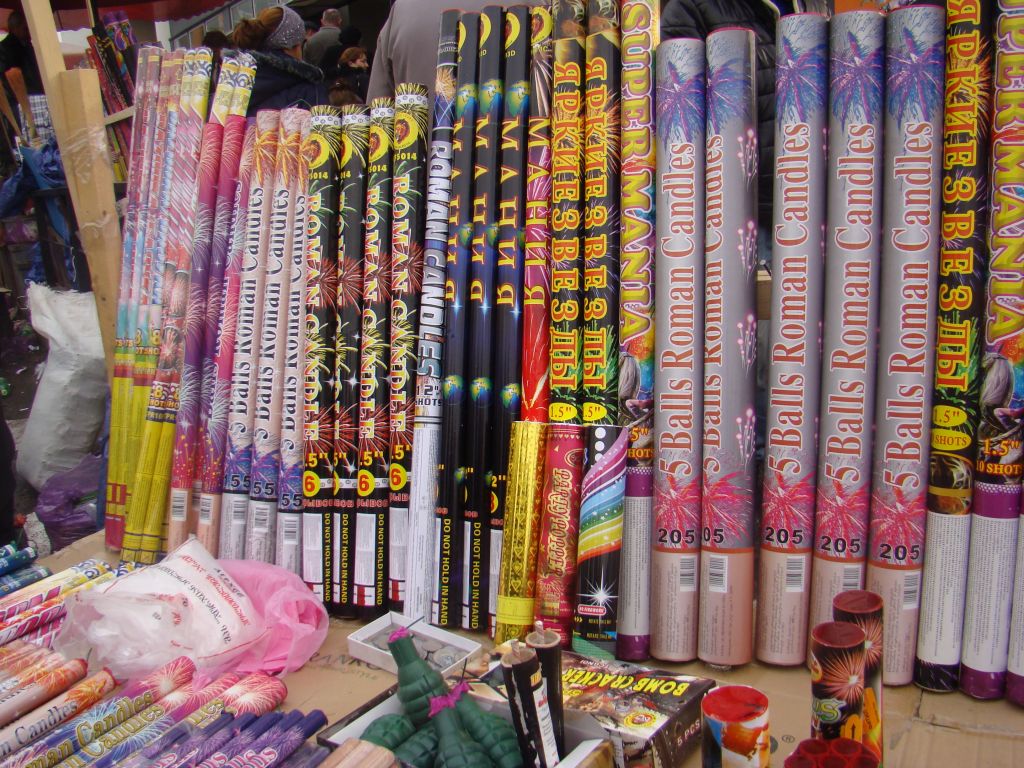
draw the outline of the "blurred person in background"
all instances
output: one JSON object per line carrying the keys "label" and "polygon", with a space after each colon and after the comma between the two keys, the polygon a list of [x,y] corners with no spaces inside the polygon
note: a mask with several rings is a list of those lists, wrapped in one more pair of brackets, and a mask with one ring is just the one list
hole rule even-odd
{"label": "blurred person in background", "polygon": [[315,66],[322,67],[324,55],[330,47],[338,44],[341,30],[341,16],[340,11],[334,8],[328,8],[322,13],[320,29],[307,40],[303,52],[303,58],[306,62]]}
{"label": "blurred person in background", "polygon": [[337,67],[337,77],[348,83],[349,87],[365,102],[370,79],[368,55],[365,49],[358,47],[350,47],[341,54]]}

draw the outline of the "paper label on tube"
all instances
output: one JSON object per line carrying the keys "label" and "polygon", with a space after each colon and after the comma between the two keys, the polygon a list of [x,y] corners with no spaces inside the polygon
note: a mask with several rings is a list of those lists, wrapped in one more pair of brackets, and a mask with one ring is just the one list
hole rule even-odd
{"label": "paper label on tube", "polygon": [[971,532],[971,517],[967,515],[951,515],[934,512],[928,512],[926,552],[943,552],[943,558],[926,557],[923,575],[922,611],[917,644],[918,659],[931,664],[956,665],[960,663],[963,620],[965,603],[964,586],[966,582]]}
{"label": "paper label on tube", "polygon": [[962,662],[973,670],[992,673],[1006,672],[1008,647],[1006,641],[1009,634],[1009,627],[1019,519],[1002,520],[975,515],[972,523],[971,538],[971,572],[968,582],[968,589],[972,596],[964,616]]}

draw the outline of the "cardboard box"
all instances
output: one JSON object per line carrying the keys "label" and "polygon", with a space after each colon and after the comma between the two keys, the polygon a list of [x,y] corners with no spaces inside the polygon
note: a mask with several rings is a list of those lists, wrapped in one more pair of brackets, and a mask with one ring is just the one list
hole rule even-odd
{"label": "cardboard box", "polygon": [[400,613],[390,612],[354,632],[348,638],[349,653],[352,657],[369,663],[393,674],[397,674],[397,668],[390,653],[386,648],[382,649],[372,643],[373,638],[386,633],[390,633],[389,627],[405,626],[409,628],[415,642],[418,646],[423,642],[449,647],[461,651],[451,662],[442,666],[437,664],[428,656],[427,660],[444,676],[463,667],[471,657],[481,650],[480,643],[421,621],[414,620]]}

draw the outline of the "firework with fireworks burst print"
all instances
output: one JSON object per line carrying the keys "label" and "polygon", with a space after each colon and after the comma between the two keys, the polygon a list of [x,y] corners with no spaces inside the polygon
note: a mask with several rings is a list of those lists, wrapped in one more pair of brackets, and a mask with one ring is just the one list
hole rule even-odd
{"label": "firework with fireworks burst print", "polygon": [[87,662],[83,659],[70,659],[43,673],[27,680],[21,685],[5,694],[3,703],[0,707],[0,725],[8,725],[21,715],[65,692],[73,685],[84,678],[87,670]]}
{"label": "firework with fireworks burst print", "polygon": [[811,694],[812,698],[811,737],[823,739],[852,738],[860,741],[865,689],[865,631],[856,624],[831,620],[815,626],[810,637],[808,663],[811,675]]}
{"label": "firework with fireworks burst print", "polygon": [[940,691],[954,691],[958,682],[969,549],[981,382],[981,342],[987,263],[986,232],[988,220],[988,158],[991,105],[993,2],[985,0],[972,9],[950,8],[946,20],[946,38],[967,43],[947,46],[944,133],[943,197],[940,230],[942,237],[937,292],[957,299],[938,303],[927,510],[928,522],[914,681],[923,688]]}
{"label": "firework with fireworks burst print", "polygon": [[273,198],[273,180],[279,141],[279,111],[263,110],[256,116],[248,194],[244,204],[245,216],[239,215],[239,226],[244,227],[244,235],[235,234],[235,246],[241,239],[244,244],[240,258],[235,338],[232,358],[223,483],[221,502],[222,508],[218,554],[224,558],[240,559],[244,557],[246,524],[251,480],[253,435],[257,388],[254,379],[258,364],[263,326],[264,291],[269,238],[263,233],[271,215]]}
{"label": "firework with fireworks burst print", "polygon": [[[830,620],[832,598],[842,590],[862,588],[866,557],[872,449],[871,421],[874,408],[879,258],[881,244],[882,160],[882,93],[884,86],[884,16],[872,10],[836,14],[830,24],[830,54],[827,215],[821,375],[817,491],[809,627]],[[857,173],[839,174],[841,168],[857,169]]]}
{"label": "firework with fireworks burst print", "polygon": [[654,533],[652,555],[651,654],[658,659],[689,662],[697,656],[698,572],[701,530],[701,442],[703,371],[704,246],[705,50],[703,40],[679,39],[662,42],[657,53],[657,234],[655,305],[677,309],[656,325],[655,343],[657,407],[654,411]]}
{"label": "firework with fireworks burst print", "polygon": [[409,526],[405,570],[406,582],[405,615],[416,618],[429,616],[435,564],[434,525],[438,485],[438,460],[441,426],[444,329],[445,315],[445,286],[452,159],[452,137],[456,83],[456,62],[459,12],[446,10],[441,17],[435,92],[426,195],[423,274],[419,309],[413,448],[409,476]]}
{"label": "firework with fireworks burst print", "polygon": [[883,623],[883,599],[875,593],[861,590],[852,590],[838,594],[833,601],[833,616],[835,621],[854,623],[865,632],[863,728],[863,742],[881,761],[883,757],[882,691]]}
{"label": "firework with fireworks burst print", "polygon": [[754,382],[753,351],[749,341],[755,318],[755,274],[745,235],[756,216],[756,144],[754,90],[754,37],[748,30],[731,29],[715,32],[707,38],[707,97],[705,195],[704,411],[702,441],[703,451],[702,545],[701,556],[698,656],[707,663],[744,664],[752,658],[754,493]]}
{"label": "firework with fireworks burst print", "polygon": [[[779,21],[776,75],[775,170],[773,260],[778,278],[771,299],[766,450],[760,544],[759,597],[756,656],[767,663],[798,665],[805,661],[812,552],[817,450],[817,418],[819,410],[822,307],[827,150],[824,138],[827,127],[828,20],[819,14],[793,14]],[[793,347],[792,339],[808,340]]]}
{"label": "firework with fireworks burst print", "polygon": [[879,325],[888,332],[879,335],[877,392],[867,588],[883,596],[886,602],[883,678],[889,686],[912,682],[919,613],[920,582],[924,549],[931,395],[934,378],[936,289],[940,243],[939,219],[942,149],[944,11],[939,5],[901,8],[887,17],[885,148],[884,210]]}

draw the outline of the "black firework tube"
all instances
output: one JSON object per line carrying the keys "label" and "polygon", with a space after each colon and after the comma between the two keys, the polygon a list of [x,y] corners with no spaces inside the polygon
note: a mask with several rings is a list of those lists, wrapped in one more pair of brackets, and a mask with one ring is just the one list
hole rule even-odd
{"label": "black firework tube", "polygon": [[536,622],[533,632],[526,634],[525,643],[536,652],[547,691],[549,709],[559,755],[565,755],[563,694],[562,693],[562,651],[560,638],[556,632],[544,629],[542,623]]}
{"label": "black firework tube", "polygon": [[389,501],[389,321],[390,303],[392,176],[391,154],[394,118],[394,104],[391,98],[379,98],[370,102],[363,274],[363,300],[360,367],[360,387],[356,500],[354,590],[357,613],[361,619],[376,617],[387,611],[387,517]]}
{"label": "black firework tube", "polygon": [[416,380],[416,340],[423,269],[426,165],[426,153],[429,113],[426,87],[420,84],[402,83],[396,87],[393,159],[392,244],[390,355],[391,364],[390,417],[389,600],[392,610],[403,611],[406,597],[406,555],[409,538],[409,487],[412,458]]}
{"label": "black firework tube", "polygon": [[306,257],[307,268],[306,291],[303,420],[304,465],[302,484],[303,494],[303,577],[320,599],[329,600],[332,564],[331,537],[336,489],[334,459],[335,425],[335,363],[337,312],[336,301],[338,262],[338,180],[341,123],[338,111],[332,107],[313,107],[310,141],[317,154],[310,159],[308,178],[308,223]]}
{"label": "black firework tube", "polygon": [[502,550],[512,424],[519,419],[521,402],[522,302],[524,263],[525,202],[524,198],[527,128],[530,94],[530,8],[518,5],[506,11],[505,26],[504,114],[501,130],[501,163],[496,216],[498,224],[496,282],[494,297],[494,341],[493,424],[488,462],[487,487],[490,491],[490,585],[488,601],[489,629],[493,635],[496,621],[499,576]]}
{"label": "black firework tube", "polygon": [[986,0],[977,3],[949,4],[946,19],[946,85],[938,307],[924,572],[913,682],[925,689],[945,692],[956,690],[959,675],[968,562],[981,381],[981,347],[988,254],[986,242],[988,215],[988,160],[991,96],[984,84],[991,84],[993,2]]}
{"label": "black firework tube", "polygon": [[534,649],[523,645],[517,640],[512,640],[512,649],[501,657],[501,666],[512,715],[513,722],[528,764],[549,768],[558,764],[560,754],[558,750],[549,704],[548,690],[544,682],[537,653]]}
{"label": "black firework tube", "polygon": [[462,465],[464,469],[466,492],[460,516],[464,526],[462,625],[464,629],[481,630],[487,627],[489,568],[489,526],[490,492],[486,472],[489,462],[491,401],[494,298],[497,255],[496,199],[503,96],[503,12],[499,6],[488,6],[481,13],[478,71],[478,96],[474,149],[471,253],[468,298],[468,341],[466,375],[468,401],[465,415],[466,433]]}
{"label": "black firework tube", "polygon": [[340,167],[339,171],[337,305],[335,364],[335,420],[334,465],[337,485],[330,539],[324,545],[325,570],[331,574],[330,606],[333,612],[346,616],[355,616],[354,592],[356,480],[358,468],[358,443],[360,352],[362,317],[364,227],[363,219],[366,197],[366,174],[369,122],[369,110],[363,106],[342,107]]}
{"label": "black firework tube", "polygon": [[480,13],[464,13],[459,22],[457,84],[452,145],[452,177],[450,197],[445,304],[442,425],[436,517],[437,579],[433,593],[431,615],[432,623],[444,627],[461,627],[462,581],[461,521],[458,517],[464,491],[461,446],[464,425],[463,418],[468,288],[472,230],[473,180],[473,142],[477,105],[477,62],[480,34]]}
{"label": "black firework tube", "polygon": [[435,570],[434,532],[438,482],[438,460],[441,426],[442,354],[444,343],[445,290],[455,90],[459,11],[445,11],[440,24],[433,124],[429,160],[424,248],[424,259],[417,345],[416,394],[409,507],[409,539],[406,551],[406,595],[404,613],[411,618],[429,617]]}

